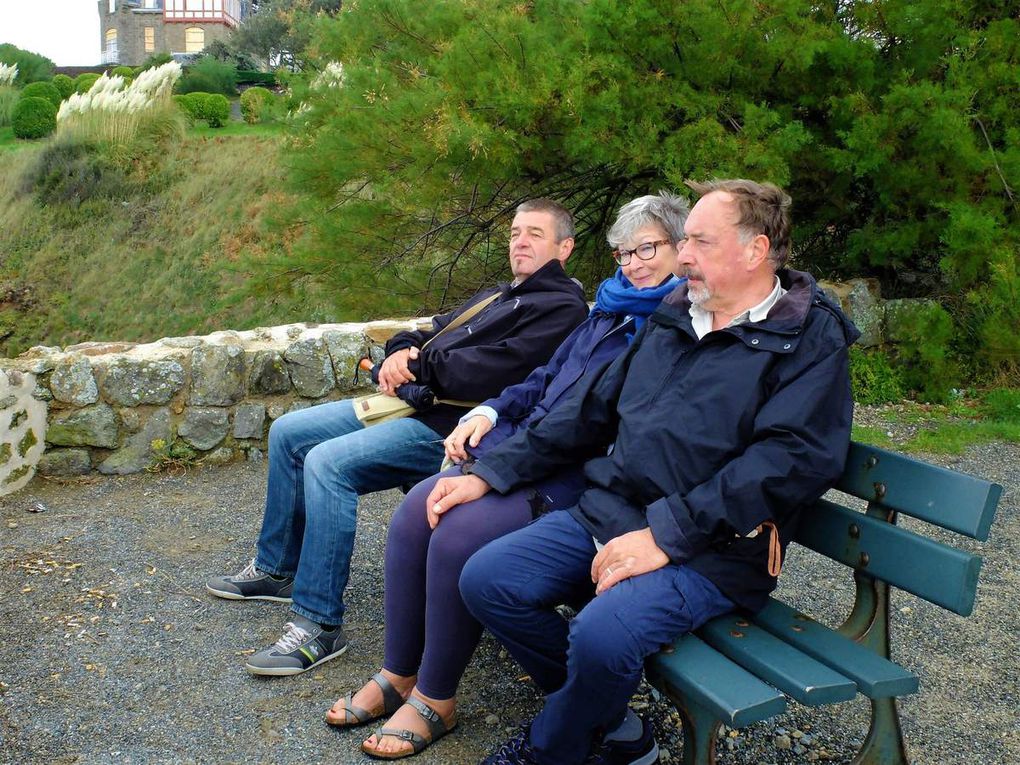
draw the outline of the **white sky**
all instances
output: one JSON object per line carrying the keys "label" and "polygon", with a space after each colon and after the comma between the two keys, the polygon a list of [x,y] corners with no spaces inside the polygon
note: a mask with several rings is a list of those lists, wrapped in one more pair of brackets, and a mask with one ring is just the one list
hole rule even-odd
{"label": "white sky", "polygon": [[78,65],[85,66],[98,64],[101,59],[100,25],[97,0],[0,0],[0,43],[12,43],[19,47],[48,57],[58,65],[67,66]]}

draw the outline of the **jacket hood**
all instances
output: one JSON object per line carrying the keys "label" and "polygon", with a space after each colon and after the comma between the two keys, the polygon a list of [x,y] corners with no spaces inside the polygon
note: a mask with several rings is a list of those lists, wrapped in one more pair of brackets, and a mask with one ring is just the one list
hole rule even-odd
{"label": "jacket hood", "polygon": [[580,299],[584,300],[584,293],[581,284],[567,275],[560,260],[551,260],[533,273],[517,286],[507,285],[508,294],[515,296],[539,292],[554,292],[571,291],[575,292]]}
{"label": "jacket hood", "polygon": [[[829,313],[839,322],[848,346],[860,338],[860,332],[838,305],[819,288],[814,278],[808,273],[784,268],[776,272],[782,286],[787,291],[770,310],[766,318],[752,325],[758,329],[785,334],[799,334],[803,328],[811,308],[816,306]],[[663,305],[673,308],[673,313],[688,316],[691,303],[688,293],[688,286],[686,282],[663,299]]]}

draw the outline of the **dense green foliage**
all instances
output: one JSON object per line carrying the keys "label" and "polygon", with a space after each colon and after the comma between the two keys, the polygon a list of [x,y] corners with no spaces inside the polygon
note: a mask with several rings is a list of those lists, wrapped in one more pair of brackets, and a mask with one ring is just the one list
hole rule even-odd
{"label": "dense green foliage", "polygon": [[255,56],[264,66],[282,66],[292,70],[301,69],[305,64],[315,18],[337,13],[342,5],[342,0],[262,0],[257,6],[257,11],[244,20],[228,41],[228,46],[237,53]]}
{"label": "dense green foliage", "polygon": [[37,139],[50,135],[56,128],[56,120],[57,108],[45,98],[31,97],[20,98],[13,110],[12,117],[12,125],[15,137],[26,139]]}
{"label": "dense green foliage", "polygon": [[240,96],[240,106],[243,118],[248,124],[255,124],[266,119],[267,108],[272,106],[274,96],[269,90],[257,86],[246,89]]}
{"label": "dense green foliage", "polygon": [[101,75],[96,73],[84,73],[77,76],[74,81],[76,93],[85,93],[89,91],[94,83],[99,79]]}
{"label": "dense green foliage", "polygon": [[21,96],[23,98],[33,97],[42,98],[51,102],[55,107],[59,108],[62,98],[60,90],[55,85],[50,82],[44,81],[37,81],[27,85],[22,89]]}
{"label": "dense green foliage", "polygon": [[55,74],[51,80],[52,84],[56,87],[60,94],[62,99],[66,99],[75,92],[75,84],[73,79],[67,75],[63,74]]}
{"label": "dense green foliage", "polygon": [[165,52],[163,53],[155,53],[147,58],[138,69],[138,74],[142,71],[160,66],[173,60],[173,56]]}
{"label": "dense green foliage", "polygon": [[[901,0],[820,5],[806,0],[642,0],[433,2],[425,14],[412,0],[364,0],[332,17],[320,17],[310,49],[318,69],[334,58],[344,65],[344,85],[311,87],[302,135],[295,142],[294,181],[321,200],[318,211],[299,211],[306,235],[280,269],[332,285],[344,305],[351,305],[353,288],[382,266],[397,305],[425,305],[448,303],[505,270],[505,225],[516,202],[540,194],[558,197],[576,211],[580,232],[573,270],[589,285],[612,269],[602,239],[620,203],[661,186],[682,189],[685,178],[743,176],[780,183],[794,196],[796,264],[824,277],[875,276],[887,297],[934,297],[944,306],[950,332],[907,339],[906,365],[938,374],[937,383],[906,379],[908,387],[934,397],[945,396],[946,382],[966,367],[992,376],[1014,365],[1020,336],[1017,304],[1020,219],[1013,189],[1020,188],[1020,25],[1005,3]],[[357,308],[379,308],[375,298]]]}
{"label": "dense green foliage", "polygon": [[0,127],[5,127],[10,125],[14,107],[19,99],[21,94],[19,89],[13,86],[7,85],[0,85]]}
{"label": "dense green foliage", "polygon": [[229,120],[230,110],[229,100],[221,94],[216,94],[200,92],[193,92],[185,94],[174,96],[174,100],[191,120],[205,120],[210,127],[216,128],[223,126]]}
{"label": "dense green foliage", "polygon": [[850,352],[850,364],[851,386],[854,399],[857,403],[873,405],[899,401],[904,398],[905,392],[900,372],[892,364],[886,354],[879,350],[869,351],[854,347]]}
{"label": "dense green foliage", "polygon": [[50,79],[53,75],[55,65],[53,61],[41,55],[19,48],[11,43],[2,43],[0,47],[0,63],[18,66],[17,84],[22,86],[29,83]]}
{"label": "dense green foliage", "polygon": [[275,73],[239,69],[237,73],[237,78],[238,84],[255,84],[272,86],[276,84],[277,79]]}
{"label": "dense green foliage", "polygon": [[218,93],[227,96],[236,95],[236,88],[237,74],[235,67],[229,64],[208,56],[204,56],[187,68],[175,87],[175,93],[186,94],[195,92]]}
{"label": "dense green foliage", "polygon": [[109,72],[110,76],[120,76],[126,78],[132,78],[135,76],[136,72],[133,67],[121,65],[115,67]]}

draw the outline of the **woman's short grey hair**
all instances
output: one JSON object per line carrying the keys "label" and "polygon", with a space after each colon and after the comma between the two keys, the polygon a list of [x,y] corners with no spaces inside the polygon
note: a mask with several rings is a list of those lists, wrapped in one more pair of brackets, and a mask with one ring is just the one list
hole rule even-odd
{"label": "woman's short grey hair", "polygon": [[643,196],[629,202],[621,207],[614,223],[607,233],[607,242],[611,247],[616,248],[633,237],[634,233],[646,225],[657,224],[662,226],[670,240],[675,243],[683,239],[685,223],[690,210],[689,202],[682,196],[663,190],[655,194]]}

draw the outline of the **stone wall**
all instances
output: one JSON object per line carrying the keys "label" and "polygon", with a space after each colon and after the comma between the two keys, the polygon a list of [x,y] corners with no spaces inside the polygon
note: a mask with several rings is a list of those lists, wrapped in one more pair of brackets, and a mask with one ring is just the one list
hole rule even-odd
{"label": "stone wall", "polygon": [[[351,395],[367,378],[355,381],[356,362],[367,353],[381,359],[383,342],[399,330],[431,325],[424,319],[415,321],[381,321],[364,324],[294,325],[240,332],[225,331],[202,337],[165,338],[151,344],[85,343],[64,348],[36,347],[14,359],[0,359],[0,495],[24,486],[37,468],[42,475],[119,474],[138,472],[167,459],[201,460],[203,464],[224,464],[238,459],[262,460],[270,422],[287,412]],[[897,339],[896,317],[908,301],[882,301],[875,281],[864,279],[824,286],[862,330],[861,346],[868,347]]]}
{"label": "stone wall", "polygon": [[354,372],[359,359],[369,353],[380,359],[382,344],[397,331],[418,326],[418,321],[384,321],[365,324],[293,325],[241,332],[225,331],[202,337],[165,338],[151,344],[85,343],[64,348],[38,346],[16,358],[0,361],[0,495],[26,484],[36,468],[42,475],[119,474],[138,472],[168,458],[222,465],[240,459],[258,460],[263,457],[270,422],[287,412],[350,395],[368,380],[363,372],[357,381]]}

